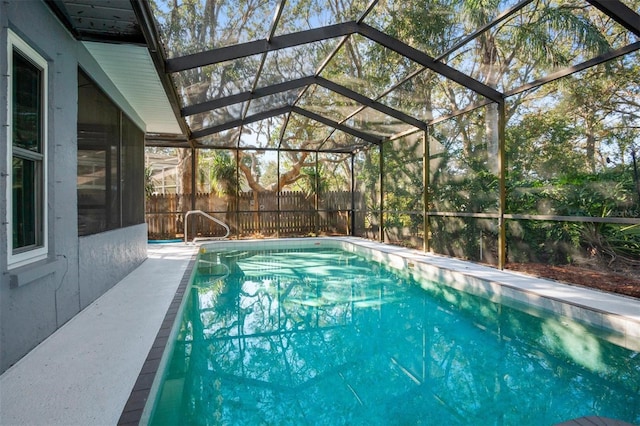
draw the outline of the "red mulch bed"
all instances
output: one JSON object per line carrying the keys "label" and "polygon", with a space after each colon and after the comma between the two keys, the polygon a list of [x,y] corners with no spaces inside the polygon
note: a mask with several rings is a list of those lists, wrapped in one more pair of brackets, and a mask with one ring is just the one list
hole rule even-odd
{"label": "red mulch bed", "polygon": [[551,265],[531,263],[508,263],[506,266],[507,269],[516,271],[539,277],[550,279],[566,283],[578,285],[638,298],[640,298],[640,273],[636,270],[631,270],[625,274],[609,271],[604,271],[572,265]]}

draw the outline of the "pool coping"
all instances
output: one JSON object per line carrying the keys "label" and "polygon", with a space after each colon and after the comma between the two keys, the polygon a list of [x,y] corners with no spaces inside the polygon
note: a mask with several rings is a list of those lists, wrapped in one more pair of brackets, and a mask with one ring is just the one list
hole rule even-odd
{"label": "pool coping", "polygon": [[437,281],[445,280],[453,288],[485,298],[498,303],[511,304],[519,308],[528,305],[569,318],[581,323],[590,325],[608,332],[618,333],[618,336],[611,335],[609,340],[616,344],[640,352],[640,300],[631,297],[547,279],[539,278],[508,270],[501,270],[487,266],[434,254],[389,246],[380,247],[363,241],[357,244],[368,249],[387,253],[383,260],[397,269],[415,269],[419,278]]}
{"label": "pool coping", "polygon": [[161,368],[166,346],[172,334],[172,330],[177,317],[180,312],[183,299],[191,277],[197,256],[197,251],[192,255],[162,322],[159,330],[149,351],[134,385],[123,409],[117,425],[138,425],[140,422],[157,373]]}
{"label": "pool coping", "polygon": [[[447,280],[452,288],[476,295],[495,302],[516,305],[520,308],[530,306],[555,313],[583,323],[589,324],[612,333],[613,343],[640,351],[640,300],[625,296],[530,276],[509,270],[503,270],[458,259],[354,237],[314,237],[310,238],[287,238],[263,240],[229,240],[197,244],[203,248],[215,244],[216,249],[231,247],[240,248],[254,248],[257,241],[263,246],[291,248],[314,246],[330,246],[365,255],[420,279],[435,281]],[[158,372],[167,361],[166,347],[172,334],[172,330],[183,305],[183,298],[191,278],[197,255],[194,253],[183,276],[121,415],[118,426],[136,425],[149,416],[147,401],[158,386],[156,378]]]}

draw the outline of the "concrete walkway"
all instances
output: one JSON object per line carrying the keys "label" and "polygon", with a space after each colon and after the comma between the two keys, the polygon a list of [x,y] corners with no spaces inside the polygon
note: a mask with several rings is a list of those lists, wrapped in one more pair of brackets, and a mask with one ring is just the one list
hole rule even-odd
{"label": "concrete walkway", "polygon": [[116,425],[118,420],[190,259],[196,248],[177,243],[149,245],[147,260],[115,286],[77,315],[3,374],[0,378],[0,426],[22,425],[81,425],[85,426]]}

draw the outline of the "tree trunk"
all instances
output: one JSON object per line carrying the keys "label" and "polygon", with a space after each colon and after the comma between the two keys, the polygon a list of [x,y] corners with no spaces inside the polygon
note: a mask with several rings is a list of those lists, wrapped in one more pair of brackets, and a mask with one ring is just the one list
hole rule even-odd
{"label": "tree trunk", "polygon": [[596,140],[594,128],[589,118],[585,118],[586,122],[586,161],[588,169],[591,173],[596,173],[596,158],[595,160],[596,152]]}
{"label": "tree trunk", "polygon": [[178,212],[185,212],[191,209],[191,195],[193,191],[192,184],[192,163],[191,154],[192,150],[188,148],[178,149],[178,159],[179,181],[180,188],[178,192],[180,195],[178,201]]}
{"label": "tree trunk", "polygon": [[[492,103],[486,107],[485,124],[485,130],[487,157],[487,167],[490,172],[496,175],[499,173],[499,123],[498,104]],[[481,68],[487,85],[493,88],[497,88],[499,76],[498,51],[496,46],[494,37],[489,33],[480,38],[481,46],[481,55],[482,61]]]}
{"label": "tree trunk", "polygon": [[492,103],[486,106],[485,128],[487,144],[487,167],[489,171],[495,175],[498,175],[499,171],[499,121],[498,104]]}

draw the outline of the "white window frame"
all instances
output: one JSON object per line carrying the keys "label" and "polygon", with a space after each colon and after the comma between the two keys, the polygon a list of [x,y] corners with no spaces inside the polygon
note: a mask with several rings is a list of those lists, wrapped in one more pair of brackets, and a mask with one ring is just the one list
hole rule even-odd
{"label": "white window frame", "polygon": [[[18,267],[47,258],[48,254],[48,158],[47,154],[48,136],[48,63],[41,55],[13,32],[8,29],[7,55],[8,59],[7,108],[7,174],[6,197],[7,203],[6,214],[7,256],[7,264],[9,269]],[[39,244],[30,249],[22,249],[14,253],[13,244],[13,150],[13,51],[16,51],[42,71],[41,130],[42,179],[40,191],[41,197],[40,201],[42,234]]]}

